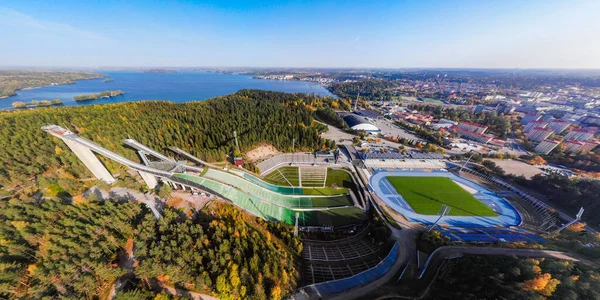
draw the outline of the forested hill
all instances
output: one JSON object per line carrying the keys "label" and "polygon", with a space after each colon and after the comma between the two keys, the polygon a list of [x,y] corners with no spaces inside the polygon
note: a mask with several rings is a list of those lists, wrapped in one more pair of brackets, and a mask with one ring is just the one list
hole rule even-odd
{"label": "forested hill", "polygon": [[0,70],[0,98],[15,95],[15,91],[21,89],[45,86],[53,84],[71,84],[78,80],[101,78],[106,75],[83,72],[65,72],[49,71],[17,70]]}
{"label": "forested hill", "polygon": [[[199,102],[173,103],[162,101],[152,101],[86,106],[41,109],[26,111],[0,112],[0,185],[6,189],[29,180],[35,175],[62,167],[67,177],[78,178],[92,177],[90,173],[71,151],[59,140],[40,130],[42,125],[55,124],[67,127],[75,132],[133,160],[138,160],[136,152],[123,147],[121,140],[129,137],[160,151],[169,146],[177,146],[208,161],[223,160],[233,145],[233,130],[237,130],[241,151],[247,150],[258,143],[266,142],[283,151],[291,150],[293,137],[296,141],[296,149],[311,150],[326,147],[326,142],[319,135],[320,124],[313,122],[311,109],[324,106],[339,105],[338,100],[329,97],[321,98],[315,96],[253,90],[242,90],[234,94]],[[117,168],[112,162],[106,161],[108,168]]]}
{"label": "forested hill", "polygon": [[[162,218],[158,221],[139,202],[91,201],[81,198],[68,204],[58,199],[13,199],[0,201],[0,299],[105,299],[118,277],[128,278],[117,293],[117,299],[170,299],[148,289],[148,283],[157,282],[169,287],[215,295],[222,299],[281,299],[297,288],[299,280],[298,259],[303,246],[299,239],[293,237],[293,226],[284,224],[266,223],[230,204],[219,202],[212,203],[188,218],[182,211],[167,207]],[[135,248],[133,270],[128,270],[122,260]]]}

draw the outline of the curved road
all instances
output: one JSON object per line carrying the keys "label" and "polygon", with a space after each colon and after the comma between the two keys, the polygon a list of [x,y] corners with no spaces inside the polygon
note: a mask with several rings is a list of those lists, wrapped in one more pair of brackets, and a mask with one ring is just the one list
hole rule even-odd
{"label": "curved road", "polygon": [[424,268],[417,278],[421,279],[436,271],[443,260],[452,259],[468,255],[498,255],[524,257],[551,258],[574,261],[579,261],[589,265],[595,265],[598,263],[594,263],[581,258],[575,254],[571,253],[550,250],[528,249],[496,248],[498,247],[481,247],[459,246],[445,246],[437,249],[430,255],[425,263]]}

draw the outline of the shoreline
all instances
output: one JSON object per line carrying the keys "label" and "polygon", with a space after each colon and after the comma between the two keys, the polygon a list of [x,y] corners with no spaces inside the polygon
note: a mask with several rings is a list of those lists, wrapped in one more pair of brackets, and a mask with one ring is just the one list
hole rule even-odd
{"label": "shoreline", "polygon": [[[219,73],[224,75],[239,76],[234,78],[235,86],[240,88],[224,91],[212,91],[208,88],[205,94],[205,88],[187,85],[183,87],[184,91],[189,88],[190,92],[182,93],[173,93],[176,95],[172,97],[170,92],[165,92],[158,90],[154,93],[148,93],[144,91],[142,97],[138,97],[140,93],[138,90],[136,96],[132,93],[124,93],[123,98],[115,98],[112,101],[104,98],[94,100],[82,101],[73,101],[73,94],[79,92],[87,94],[93,90],[88,88],[90,86],[97,87],[99,91],[118,87],[116,86],[104,86],[103,80],[112,74],[103,73],[100,75],[105,77],[82,79],[80,80],[92,80],[87,83],[83,83],[76,81],[85,86],[85,88],[78,86],[70,87],[63,85],[58,85],[54,89],[51,85],[40,90],[28,91],[19,92],[15,97],[4,97],[9,100],[4,100],[0,99],[0,109],[4,111],[8,110],[12,110],[11,102],[19,101],[26,102],[37,99],[45,99],[44,97],[55,97],[60,98],[63,102],[63,107],[82,105],[94,105],[103,104],[114,101],[120,102],[139,101],[134,99],[146,100],[151,99],[166,99],[171,102],[189,102],[206,100],[214,97],[223,96],[235,93],[242,89],[255,89],[270,90],[291,93],[304,93],[308,95],[313,94],[338,98],[321,84],[309,81],[295,80],[287,80],[285,85],[281,80],[260,79],[252,78],[252,76],[247,74],[231,74]],[[185,74],[181,76],[191,76],[201,81],[207,78],[206,80],[216,80],[218,85],[222,82],[230,82],[213,75],[207,77]],[[193,73],[220,74],[216,72],[197,71],[189,73]],[[58,91],[58,94],[52,94],[45,95],[47,91]],[[175,79],[167,79],[166,83],[176,80],[176,76]],[[66,91],[70,91],[62,96],[61,91]],[[138,83],[134,82],[132,86],[136,87]],[[133,76],[134,81],[138,78]],[[261,82],[271,82],[269,83],[259,83]],[[222,87],[227,88],[227,84]],[[197,92],[191,92],[197,90]]]}
{"label": "shoreline", "polygon": [[16,96],[18,91],[32,90],[45,87],[57,86],[68,85],[77,84],[78,81],[86,80],[101,79],[105,78],[109,75],[103,74],[97,74],[102,76],[103,77],[88,78],[78,79],[70,82],[58,84],[51,84],[32,87],[27,87],[23,88],[15,89],[12,95],[2,96],[0,96],[0,99],[5,99]]}

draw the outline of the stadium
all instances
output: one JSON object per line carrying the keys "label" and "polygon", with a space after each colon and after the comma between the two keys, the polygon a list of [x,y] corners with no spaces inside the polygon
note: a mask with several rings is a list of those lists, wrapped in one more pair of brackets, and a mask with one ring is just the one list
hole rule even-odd
{"label": "stadium", "polygon": [[[364,173],[368,180],[368,188],[377,203],[390,209],[403,217],[408,222],[430,226],[437,223],[436,229],[444,236],[453,241],[472,243],[524,242],[544,242],[537,234],[546,232],[556,224],[556,219],[542,202],[492,175],[485,175],[464,164],[459,165],[437,157],[413,157],[396,153],[378,154],[361,156],[366,169]],[[448,215],[439,217],[443,206],[450,207]]]}
{"label": "stadium", "polygon": [[401,214],[411,222],[417,222],[429,225],[434,223],[439,217],[438,213],[443,205],[450,207],[449,215],[443,218],[443,223],[455,227],[493,227],[500,226],[507,227],[521,225],[521,218],[516,208],[507,201],[493,192],[474,182],[445,170],[428,171],[422,170],[406,170],[386,171],[378,170],[370,177],[370,187],[376,195],[397,212]]}

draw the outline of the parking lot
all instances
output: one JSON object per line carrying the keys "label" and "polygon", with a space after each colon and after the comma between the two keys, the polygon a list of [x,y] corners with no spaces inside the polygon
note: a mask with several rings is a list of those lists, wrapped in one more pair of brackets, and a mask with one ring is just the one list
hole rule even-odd
{"label": "parking lot", "polygon": [[424,140],[405,130],[393,124],[393,121],[385,119],[373,120],[373,123],[381,130],[381,134],[385,136],[390,136],[409,139],[410,140],[420,141],[424,141]]}

